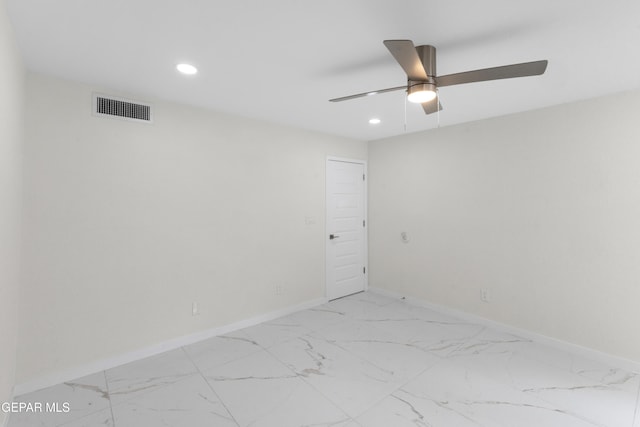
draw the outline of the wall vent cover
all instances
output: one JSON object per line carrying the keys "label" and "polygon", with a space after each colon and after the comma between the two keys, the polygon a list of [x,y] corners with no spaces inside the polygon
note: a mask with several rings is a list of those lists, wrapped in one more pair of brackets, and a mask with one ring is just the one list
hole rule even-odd
{"label": "wall vent cover", "polygon": [[108,117],[133,121],[139,122],[152,123],[152,110],[151,105],[138,102],[122,98],[97,94],[93,94],[93,114],[97,116]]}

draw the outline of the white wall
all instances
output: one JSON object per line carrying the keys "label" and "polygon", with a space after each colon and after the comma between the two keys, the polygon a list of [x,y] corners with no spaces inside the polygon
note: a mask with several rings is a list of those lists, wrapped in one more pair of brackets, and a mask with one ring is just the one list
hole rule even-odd
{"label": "white wall", "polygon": [[[370,285],[419,298],[634,361],[640,361],[638,330],[640,323],[640,171],[640,92],[631,92],[593,100],[372,142],[369,147]],[[482,288],[490,289],[492,302],[482,303],[479,296]],[[411,242],[402,243],[400,232],[407,231]]]}
{"label": "white wall", "polygon": [[[146,98],[134,98],[154,104],[154,121],[152,125],[94,117],[90,113],[92,87],[29,73],[28,79],[26,144],[25,153],[25,285],[19,353],[18,382],[26,382],[59,371],[131,351],[191,333],[226,324],[324,296],[324,243],[325,157],[331,155],[367,159],[367,144]],[[199,303],[201,315],[191,316],[192,301]],[[285,295],[275,295],[276,284],[285,286]],[[124,95],[97,89],[112,95]]]}
{"label": "white wall", "polygon": [[[20,56],[15,48],[11,26],[6,15],[5,2],[0,0],[0,403],[10,400],[14,384],[16,355],[16,340],[18,327],[17,318],[17,309],[19,296],[20,272],[20,236],[22,137],[23,104],[24,90],[23,85],[24,73]],[[0,411],[0,426],[4,423],[6,415]]]}

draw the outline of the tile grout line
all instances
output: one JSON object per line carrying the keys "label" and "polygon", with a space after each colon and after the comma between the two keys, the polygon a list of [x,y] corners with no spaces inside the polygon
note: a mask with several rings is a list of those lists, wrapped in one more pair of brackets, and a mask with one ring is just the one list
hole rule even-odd
{"label": "tile grout line", "polygon": [[439,360],[437,363],[420,371],[419,373],[406,381],[381,398],[377,401],[372,404],[360,413],[353,421],[357,421],[357,418],[364,415],[388,398],[393,397],[395,398],[394,394],[399,391],[406,392],[403,387],[407,385],[421,375],[426,372],[432,369],[441,362]]}
{"label": "tile grout line", "polygon": [[[428,371],[433,369],[449,357],[452,353],[456,351],[466,342],[468,342],[478,336],[488,328],[482,326],[479,331],[464,341],[459,343],[445,355],[443,356],[433,353],[429,350],[420,348],[420,350],[430,355],[432,355],[438,359],[433,365],[426,367],[419,372],[400,384],[389,393],[373,404],[357,416],[363,415],[366,413],[379,403],[388,398],[393,396],[397,391],[403,391],[403,387],[413,381],[418,377]],[[330,341],[319,332],[320,337],[330,344],[336,346],[352,356],[380,370],[386,370],[369,359],[357,354],[338,344]],[[386,332],[386,331],[372,324],[370,326],[374,329],[379,331]],[[350,318],[353,320],[366,322],[368,319]],[[380,308],[386,307],[394,302],[394,300],[390,303],[378,306]],[[406,345],[406,343],[397,343],[401,345]]]}
{"label": "tile grout line", "polygon": [[[360,426],[356,419],[349,414],[339,405],[331,400],[323,391],[319,389],[312,383],[308,381],[304,376],[299,374],[292,368],[270,351],[271,347],[303,338],[304,337],[314,337],[321,340],[346,352],[346,353],[379,369],[380,368],[348,350],[330,341],[320,332],[324,329],[335,324],[351,321],[361,321],[357,318],[346,312],[334,312],[344,316],[339,321],[323,325],[317,328],[312,328],[305,327],[308,331],[298,336],[288,339],[282,341],[269,347],[262,346],[264,350],[274,358],[282,365],[291,372],[305,384],[313,389],[329,403],[340,411],[352,422]],[[363,293],[362,292],[346,296],[338,299],[345,299]],[[384,306],[377,306],[379,309]],[[392,300],[389,304],[393,302]],[[383,399],[387,397],[386,395]]]}
{"label": "tile grout line", "polygon": [[[296,340],[306,336],[316,333],[317,331],[307,327],[302,327],[307,330],[303,334],[285,339],[269,345],[260,344],[260,343],[254,340],[249,336],[246,337],[254,342],[260,349],[248,355],[241,357],[243,358],[249,357],[254,354],[261,351],[268,354],[287,370],[292,373],[295,377],[314,390],[325,399],[325,401],[336,408],[346,416],[349,421],[356,422],[349,414],[345,412],[343,408],[339,406],[328,398],[323,392],[318,389],[312,384],[307,381],[292,368],[270,351],[272,347]],[[219,365],[222,366],[234,361],[229,361]],[[346,319],[340,319],[337,323],[348,320]],[[276,321],[280,318],[277,318],[265,323]],[[305,309],[297,313],[306,311]],[[207,381],[207,382],[211,388],[212,386]],[[338,314],[344,315],[342,312]],[[306,310],[312,310],[312,308]],[[324,328],[327,325],[323,325]],[[198,370],[200,369],[196,366]]]}
{"label": "tile grout line", "polygon": [[[425,349],[420,349],[427,353],[432,354],[439,359],[437,362],[432,365],[425,368],[418,373],[397,386],[393,390],[365,409],[356,417],[352,418],[357,424],[357,417],[362,416],[377,405],[379,403],[388,398],[425,372],[432,369],[440,363],[447,356],[440,356]],[[323,336],[321,332],[317,332],[321,339],[334,346],[344,351],[351,356],[380,370],[386,370],[370,360],[340,345],[336,342],[332,342]],[[346,315],[353,321],[366,322],[368,320],[350,316],[348,313]],[[370,324],[371,327],[376,330],[385,333],[383,329],[377,327],[376,325]],[[394,303],[393,299],[389,304],[377,305],[377,308],[382,308]],[[319,391],[324,397],[324,392]],[[462,344],[460,344],[455,348],[457,349]],[[304,378],[301,379],[306,382]]]}
{"label": "tile grout line", "polygon": [[184,346],[180,347],[186,356],[196,369],[198,374],[199,374],[221,404],[225,409],[235,424],[240,427],[240,425],[234,416],[225,403],[209,382],[198,366],[195,363]]}
{"label": "tile grout line", "polygon": [[[361,356],[338,344],[330,341],[319,332],[325,327],[319,329],[292,339],[283,341],[285,342],[292,341],[307,336],[314,336],[311,334],[316,334],[315,338],[323,340],[328,344],[336,347],[353,357],[380,370],[386,370],[364,357]],[[389,397],[420,375],[438,365],[446,356],[442,357],[427,350],[422,350],[433,355],[439,359],[436,363],[421,370],[418,374],[413,376],[400,384],[389,393],[384,396],[360,413],[358,416],[362,415],[374,407],[380,402]],[[357,423],[356,417],[352,417],[348,414],[339,406],[328,398],[322,391],[318,389],[311,383],[307,381],[305,377],[300,375],[282,361],[267,348],[264,349],[283,365],[299,377],[304,382],[313,388],[329,402],[338,408],[349,417],[352,421]],[[362,319],[351,317],[350,320],[355,321],[366,321],[366,319]],[[374,325],[370,325],[373,329],[384,332],[384,330],[378,328]],[[384,307],[389,304],[378,306],[380,308]],[[487,328],[482,328],[480,332]],[[456,349],[461,345],[459,344]]]}
{"label": "tile grout line", "polygon": [[111,399],[111,394],[109,386],[109,384],[106,373],[106,369],[105,371],[104,369],[103,374],[105,380],[105,384],[107,389],[107,393],[109,400],[109,407],[112,419],[113,426],[115,427],[116,423],[113,411],[113,407]]}
{"label": "tile grout line", "polygon": [[[296,372],[293,368],[289,366],[283,361],[274,354],[268,349],[263,350],[270,355],[279,363],[295,375],[295,377],[314,390],[321,396],[331,405],[335,407],[347,417],[349,421],[356,422],[355,418],[351,417],[343,408],[328,398],[328,396],[320,390],[314,385],[306,380],[305,377]],[[301,336],[284,341],[283,343],[289,342],[310,335],[313,331],[309,333],[301,335]]]}

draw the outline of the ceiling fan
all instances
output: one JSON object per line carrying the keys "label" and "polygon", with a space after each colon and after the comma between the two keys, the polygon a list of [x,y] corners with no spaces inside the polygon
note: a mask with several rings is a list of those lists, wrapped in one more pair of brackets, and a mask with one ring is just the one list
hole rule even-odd
{"label": "ceiling fan", "polygon": [[544,73],[547,67],[548,61],[544,60],[482,69],[440,76],[436,76],[436,48],[430,45],[415,46],[411,40],[384,40],[384,44],[403,69],[407,75],[407,85],[400,86],[331,99],[330,102],[337,102],[389,92],[401,90],[406,90],[408,102],[421,103],[426,114],[430,114],[442,110],[442,105],[438,102],[437,91],[439,87],[502,79],[540,75]]}

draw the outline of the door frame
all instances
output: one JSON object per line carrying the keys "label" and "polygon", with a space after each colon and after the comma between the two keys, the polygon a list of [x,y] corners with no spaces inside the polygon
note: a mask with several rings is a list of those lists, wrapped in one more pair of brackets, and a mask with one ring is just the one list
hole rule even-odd
{"label": "door frame", "polygon": [[367,161],[360,159],[348,158],[332,156],[327,156],[325,164],[325,222],[324,231],[325,253],[324,261],[325,265],[324,274],[325,272],[325,298],[328,299],[328,262],[329,248],[328,211],[329,205],[328,182],[328,170],[329,162],[333,161],[358,164],[362,164],[365,176],[364,185],[364,205],[363,203],[365,224],[364,237],[364,266],[365,270],[364,279],[364,291],[369,290],[368,281],[369,272],[368,257],[368,232],[369,228],[368,211],[368,185],[369,179]]}

